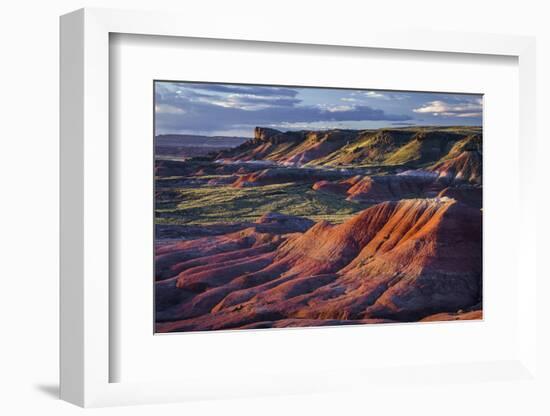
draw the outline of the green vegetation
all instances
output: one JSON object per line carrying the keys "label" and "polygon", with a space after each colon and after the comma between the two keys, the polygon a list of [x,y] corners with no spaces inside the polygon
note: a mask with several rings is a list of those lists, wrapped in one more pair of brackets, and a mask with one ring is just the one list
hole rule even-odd
{"label": "green vegetation", "polygon": [[390,165],[401,165],[413,161],[417,161],[421,158],[422,154],[422,142],[417,140],[413,140],[401,147],[394,153],[390,155],[386,160],[386,163]]}
{"label": "green vegetation", "polygon": [[476,151],[481,152],[482,148],[481,140],[480,136],[476,135],[472,135],[465,138],[455,143],[454,145],[448,153],[448,154],[442,157],[440,161],[448,160],[458,156],[465,151]]}
{"label": "green vegetation", "polygon": [[309,165],[370,167],[383,165],[388,166],[411,166],[417,168],[426,166],[437,161],[448,152],[454,143],[467,137],[479,137],[482,130],[478,127],[452,127],[423,127],[395,129],[366,130],[358,134],[355,138],[326,156],[310,161]]}
{"label": "green vegetation", "polygon": [[267,212],[276,212],[309,218],[315,221],[324,219],[334,223],[339,223],[344,221],[355,213],[367,206],[347,201],[342,196],[311,190],[311,184],[284,183],[280,184],[241,188],[235,188],[228,186],[207,186],[192,188],[172,188],[171,191],[179,193],[179,197],[162,204],[162,208],[157,209],[157,223],[180,224],[206,224],[226,222],[226,223],[254,221]]}
{"label": "green vegetation", "polygon": [[[345,196],[312,190],[313,178],[307,169],[283,166],[294,163],[293,157],[310,161],[304,166],[318,169],[339,167],[350,169],[349,175],[380,175],[392,174],[407,169],[421,169],[456,156],[465,150],[482,150],[481,128],[460,126],[440,127],[421,127],[387,128],[375,130],[334,130],[326,132],[270,132],[267,137],[259,137],[233,149],[220,153],[220,157],[236,164],[217,164],[205,157],[181,161],[156,161],[156,222],[164,224],[201,224],[253,222],[269,211],[309,218],[315,221],[327,220],[333,223],[343,222],[358,211],[365,209],[368,205],[346,201]],[[230,186],[237,176],[256,171],[265,180],[254,183],[282,182],[291,180],[296,182],[238,188]],[[333,182],[344,177],[337,169],[327,169],[322,178]],[[273,161],[273,165],[263,165],[251,166],[238,160],[255,160],[262,161]],[[336,177],[329,176],[332,171]]]}
{"label": "green vegetation", "polygon": [[345,145],[325,157],[312,161],[311,165],[352,165],[356,166],[360,165],[365,166],[380,164],[388,154],[410,139],[413,133],[395,131],[390,134],[384,130],[376,131],[372,131],[366,130],[351,140]]}

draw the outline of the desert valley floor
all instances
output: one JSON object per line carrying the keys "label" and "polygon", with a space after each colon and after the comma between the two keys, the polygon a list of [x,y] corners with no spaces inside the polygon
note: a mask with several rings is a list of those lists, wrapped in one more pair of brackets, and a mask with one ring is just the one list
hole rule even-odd
{"label": "desert valley floor", "polygon": [[156,332],[167,332],[377,323],[481,319],[482,315],[482,133],[479,127],[412,127],[371,130],[281,131],[256,127],[253,139],[229,138],[205,138],[200,142],[157,136],[155,170],[156,233],[155,252],[155,309]]}

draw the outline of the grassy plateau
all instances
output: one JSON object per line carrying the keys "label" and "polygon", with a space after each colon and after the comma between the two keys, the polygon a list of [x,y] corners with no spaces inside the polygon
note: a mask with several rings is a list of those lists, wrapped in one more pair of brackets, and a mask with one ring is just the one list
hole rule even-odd
{"label": "grassy plateau", "polygon": [[314,191],[311,187],[311,183],[284,183],[278,184],[239,188],[228,186],[208,186],[172,189],[179,196],[163,203],[161,208],[157,208],[157,224],[201,224],[245,222],[255,221],[267,212],[275,212],[309,218],[316,221],[325,219],[333,223],[340,223],[367,206],[347,201],[340,196],[332,194]]}

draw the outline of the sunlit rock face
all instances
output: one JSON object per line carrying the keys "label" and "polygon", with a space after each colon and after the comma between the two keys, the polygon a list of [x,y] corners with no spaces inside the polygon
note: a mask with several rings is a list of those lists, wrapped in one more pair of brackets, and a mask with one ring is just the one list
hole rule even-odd
{"label": "sunlit rock face", "polygon": [[429,320],[435,314],[454,314],[475,309],[481,303],[481,216],[480,211],[447,197],[428,199],[415,199],[380,203],[361,212],[346,222],[336,225],[321,221],[313,225],[294,218],[273,214],[263,217],[257,224],[278,224],[289,233],[260,232],[254,227],[234,233],[167,245],[157,250],[157,272],[168,276],[157,283],[157,330],[162,331],[198,330],[280,326],[323,325],[344,321],[351,323]]}

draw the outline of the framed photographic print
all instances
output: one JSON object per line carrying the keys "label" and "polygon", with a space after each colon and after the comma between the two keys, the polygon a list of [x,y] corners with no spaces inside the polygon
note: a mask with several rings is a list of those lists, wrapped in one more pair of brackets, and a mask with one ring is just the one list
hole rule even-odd
{"label": "framed photographic print", "polygon": [[156,333],[227,329],[242,329],[482,319],[482,95],[462,94],[162,81],[155,81],[155,291]]}
{"label": "framed photographic print", "polygon": [[[454,396],[474,394],[483,383],[487,406],[507,391],[522,395],[542,389],[535,353],[537,347],[535,241],[536,220],[528,208],[535,198],[529,178],[534,166],[535,109],[534,40],[526,37],[405,31],[395,27],[344,28],[336,35],[314,27],[307,33],[294,27],[282,32],[270,24],[245,36],[235,34],[230,23],[210,27],[174,14],[82,9],[61,18],[61,398],[84,407],[288,394],[368,391],[372,408],[383,408],[389,390],[420,401],[423,391],[438,385],[434,406],[443,405]],[[404,411],[408,402],[395,404]]]}

